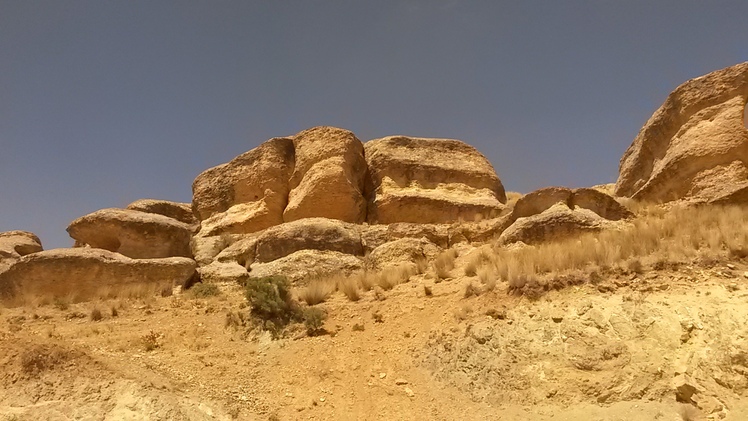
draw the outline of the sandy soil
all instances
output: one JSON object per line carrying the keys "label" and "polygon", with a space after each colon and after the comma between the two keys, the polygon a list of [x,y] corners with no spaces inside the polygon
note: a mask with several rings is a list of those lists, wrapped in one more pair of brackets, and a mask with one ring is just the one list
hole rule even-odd
{"label": "sandy soil", "polygon": [[[453,279],[438,283],[422,274],[382,294],[367,292],[359,302],[351,302],[338,292],[320,306],[328,312],[327,335],[308,337],[301,326],[280,341],[226,322],[229,315],[249,312],[239,285],[221,285],[221,295],[205,299],[192,298],[188,293],[137,300],[120,299],[59,306],[55,305],[0,309],[0,420],[475,420],[651,420],[748,419],[748,289],[747,266],[737,261],[712,267],[684,267],[668,271],[612,274],[600,283],[554,291],[535,301],[507,293],[505,284],[476,297],[464,298],[465,286],[476,279],[462,276],[458,265]],[[91,321],[92,309],[101,309],[103,320]],[[424,286],[432,287],[433,296],[425,296]]]}

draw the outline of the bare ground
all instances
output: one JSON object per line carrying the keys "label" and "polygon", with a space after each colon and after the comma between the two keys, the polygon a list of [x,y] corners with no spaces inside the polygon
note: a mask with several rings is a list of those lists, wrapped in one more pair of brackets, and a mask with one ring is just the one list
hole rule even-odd
{"label": "bare ground", "polygon": [[[241,325],[239,314],[249,311],[239,285],[221,285],[222,295],[200,300],[186,293],[138,300],[122,299],[66,305],[33,306],[0,309],[0,420],[230,420],[577,420],[748,420],[748,280],[744,275],[748,267],[740,261],[708,267],[681,266],[676,270],[610,274],[601,282],[552,291],[535,301],[508,293],[501,283],[492,291],[465,299],[466,284],[479,284],[475,278],[461,276],[459,260],[454,279],[438,282],[421,274],[383,294],[367,292],[359,302],[350,302],[339,292],[319,306],[328,312],[325,336],[308,337],[301,326],[280,341]],[[93,308],[101,309],[102,321],[90,320]],[[424,286],[431,287],[432,296],[426,296]]]}

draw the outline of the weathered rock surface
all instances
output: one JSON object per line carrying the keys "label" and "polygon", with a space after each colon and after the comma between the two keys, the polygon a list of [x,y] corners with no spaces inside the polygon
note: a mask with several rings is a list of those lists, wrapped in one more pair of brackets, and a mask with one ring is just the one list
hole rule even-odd
{"label": "weathered rock surface", "polygon": [[332,127],[315,127],[299,133],[293,137],[295,152],[295,168],[289,183],[290,193],[288,197],[288,204],[283,215],[285,222],[312,217],[324,217],[352,223],[362,223],[366,216],[366,201],[363,195],[366,166],[363,146],[359,139],[350,131]]}
{"label": "weathered rock surface", "polygon": [[250,277],[260,277],[282,275],[297,285],[302,285],[305,278],[312,275],[335,274],[339,273],[348,274],[361,270],[363,266],[360,258],[349,254],[325,250],[307,250],[300,250],[268,263],[255,263],[250,266]]}
{"label": "weathered rock surface", "polygon": [[283,257],[300,250],[321,250],[332,251],[359,256],[363,255],[363,248],[361,242],[361,238],[356,226],[335,220],[323,218],[307,218],[267,229],[257,239],[255,262],[269,262]]}
{"label": "weathered rock surface", "polygon": [[[288,182],[294,170],[294,147],[292,138],[274,138],[224,164],[204,171],[193,181],[193,212],[202,222],[237,205],[246,205],[241,211],[234,210],[234,216],[241,217],[241,224],[234,223],[228,218],[218,218],[237,232],[239,226],[246,232],[258,231],[283,222],[283,212],[286,206],[289,189]],[[210,229],[216,234],[221,233],[221,224],[214,220]]]}
{"label": "weathered rock surface", "polygon": [[262,198],[256,201],[234,205],[224,212],[214,214],[201,222],[200,236],[211,236],[227,234],[241,234],[257,232],[282,223],[282,210],[285,205],[286,197],[278,193],[268,189]]}
{"label": "weathered rock surface", "polygon": [[249,278],[249,273],[245,267],[235,262],[223,262],[215,261],[207,265],[202,266],[197,269],[200,275],[201,282],[219,283],[223,282],[228,283],[241,283]]}
{"label": "weathered rock surface", "polygon": [[119,253],[132,258],[191,257],[190,244],[192,229],[189,225],[159,214],[130,210],[110,208],[97,211],[74,220],[67,228],[68,233],[78,243]]}
{"label": "weathered rock surface", "polygon": [[387,224],[396,222],[441,223],[498,216],[505,207],[506,198],[504,188],[489,161],[474,148],[458,140],[413,138],[402,136],[393,136],[367,142],[364,146],[369,172],[367,183],[368,213],[367,220],[371,223]]}
{"label": "weathered rock surface", "polygon": [[158,214],[172,218],[199,229],[199,222],[192,212],[192,205],[189,203],[182,203],[162,200],[150,199],[141,199],[129,204],[126,209]]}
{"label": "weathered rock surface", "polygon": [[521,197],[516,203],[511,214],[514,219],[535,215],[543,212],[558,203],[564,203],[571,209],[577,207],[590,210],[602,217],[609,220],[619,220],[634,217],[631,212],[612,197],[594,188],[587,188],[571,189],[563,187],[549,187],[539,189]]}
{"label": "weathered rock surface", "polygon": [[619,176],[615,191],[617,196],[625,196],[644,201],[661,202],[686,198],[701,201],[744,202],[748,197],[748,132],[743,121],[743,115],[748,96],[748,63],[742,63],[687,81],[672,92],[661,107],[648,120],[621,159]]}
{"label": "weathered rock surface", "polygon": [[541,242],[558,240],[588,232],[595,232],[612,226],[613,223],[586,209],[571,210],[565,203],[559,203],[538,214],[527,217],[519,218],[500,235],[499,242],[503,244],[507,244],[521,241],[527,244],[536,244]]}
{"label": "weathered rock surface", "polygon": [[37,236],[31,232],[15,230],[17,231],[0,232],[0,260],[7,258],[18,258],[33,253],[39,252],[43,250],[41,242]]}
{"label": "weathered rock surface", "polygon": [[36,252],[22,257],[0,275],[0,297],[5,300],[9,300],[20,293],[36,296],[54,296],[65,297],[72,296],[76,299],[91,298],[105,287],[121,287],[131,285],[167,286],[184,283],[195,273],[196,264],[191,258],[175,257],[156,259],[132,259],[120,254],[101,249],[81,248],[69,248]]}
{"label": "weathered rock surface", "polygon": [[431,261],[443,250],[425,238],[401,238],[387,243],[386,243],[374,249],[365,259],[365,267],[370,270],[378,271],[390,266],[396,266],[411,263],[415,263],[419,260]]}

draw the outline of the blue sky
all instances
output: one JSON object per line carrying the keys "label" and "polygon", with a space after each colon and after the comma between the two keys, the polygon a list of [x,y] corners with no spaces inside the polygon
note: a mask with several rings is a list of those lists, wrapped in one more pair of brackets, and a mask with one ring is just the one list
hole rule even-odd
{"label": "blue sky", "polygon": [[72,219],[101,208],[122,206],[141,197],[190,202],[192,180],[203,170],[226,161],[272,137],[290,135],[314,125],[334,125],[354,131],[362,141],[394,134],[461,139],[475,146],[491,160],[507,189],[524,192],[548,185],[585,186],[616,181],[619,159],[646,120],[676,86],[692,77],[748,60],[748,1],[572,1],[212,1],[0,0],[0,230],[23,229],[38,233],[46,248],[72,245],[64,229]]}

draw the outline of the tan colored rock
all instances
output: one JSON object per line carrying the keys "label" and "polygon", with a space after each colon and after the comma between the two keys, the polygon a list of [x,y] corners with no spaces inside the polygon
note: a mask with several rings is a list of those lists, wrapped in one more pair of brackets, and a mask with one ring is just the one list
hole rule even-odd
{"label": "tan colored rock", "polygon": [[369,270],[380,271],[387,267],[398,266],[405,264],[414,263],[421,259],[431,261],[443,250],[425,238],[401,238],[396,240],[386,243],[374,249],[365,259],[365,267]]}
{"label": "tan colored rock", "polygon": [[15,230],[17,231],[0,232],[0,260],[7,258],[19,258],[26,255],[42,251],[43,249],[41,242],[37,236],[31,232]]}
{"label": "tan colored rock", "polygon": [[306,249],[294,252],[271,262],[263,263],[255,263],[250,266],[250,277],[260,277],[282,275],[298,286],[302,285],[305,278],[313,275],[336,274],[340,273],[346,275],[362,270],[362,260],[354,255],[326,250],[310,250]]}
{"label": "tan colored rock", "polygon": [[355,225],[345,223],[341,221],[323,218],[307,218],[267,229],[257,239],[255,262],[269,262],[283,257],[300,250],[321,250],[334,251],[359,256],[364,254],[360,235]]}
{"label": "tan colored rock", "polygon": [[199,222],[192,212],[192,205],[189,203],[183,203],[152,199],[141,199],[129,204],[125,209],[135,210],[148,213],[154,213],[169,217],[194,227],[199,228]]}
{"label": "tan colored rock", "polygon": [[512,216],[516,219],[535,215],[543,212],[558,203],[566,203],[569,207],[574,208],[571,204],[572,190],[564,187],[545,187],[527,194],[518,199],[512,211]]}
{"label": "tan colored rock", "polygon": [[[258,205],[254,207],[260,220],[256,226],[251,223],[251,218],[245,218],[242,226],[248,232],[257,231],[283,222],[283,212],[289,192],[288,182],[294,169],[294,147],[292,138],[274,138],[222,165],[206,170],[197,177],[193,183],[193,212],[202,222],[213,216],[227,211],[235,205],[263,202],[262,206]],[[265,210],[261,212],[256,210],[265,206]],[[268,200],[268,195],[276,196]]]}
{"label": "tan colored rock", "polygon": [[74,220],[67,228],[68,233],[78,243],[119,253],[132,258],[158,258],[179,256],[184,257],[191,257],[190,242],[192,230],[189,225],[159,214],[129,210],[109,208],[97,211]]}
{"label": "tan colored rock", "polygon": [[278,214],[278,210],[283,208],[286,198],[278,193],[267,189],[264,196],[259,200],[247,203],[242,203],[234,205],[224,212],[216,214],[202,221],[199,236],[213,236],[227,234],[241,234],[257,232],[282,223],[282,214]]}
{"label": "tan colored rock", "polygon": [[393,136],[367,142],[364,146],[369,172],[367,183],[368,211],[367,220],[371,223],[388,224],[398,222],[433,223],[450,223],[461,219],[467,221],[498,216],[505,207],[506,198],[504,188],[489,161],[474,148],[458,140],[413,138],[402,136]]}
{"label": "tan colored rock", "polygon": [[477,222],[453,224],[449,230],[449,246],[451,247],[459,243],[469,242],[472,243],[482,243],[491,242],[497,239],[514,221],[511,214],[495,218]]}
{"label": "tan colored rock", "polygon": [[143,286],[166,287],[184,283],[194,275],[196,264],[192,259],[177,257],[158,259],[132,259],[120,254],[100,249],[82,248],[43,250],[42,251],[23,256],[8,269],[0,274],[0,297],[5,301],[11,301],[21,295],[68,297],[72,296],[76,300],[81,300],[96,296],[107,288],[134,286]]}
{"label": "tan colored rock", "polygon": [[201,282],[216,283],[228,283],[241,284],[249,278],[249,273],[245,267],[235,262],[221,262],[215,261],[207,265],[199,267],[197,270],[200,275]]}
{"label": "tan colored rock", "polygon": [[425,238],[430,242],[442,248],[449,248],[449,232],[450,226],[446,224],[427,224],[405,223],[394,223],[388,225],[387,231],[389,240],[392,241],[403,238],[411,238],[416,239]]}
{"label": "tan colored rock", "polygon": [[559,203],[540,213],[532,216],[519,218],[499,236],[499,243],[506,244],[517,242],[523,242],[527,244],[535,244],[543,242],[560,240],[587,232],[593,232],[612,227],[613,223],[604,219],[593,212],[585,209],[572,210],[565,204]]}
{"label": "tan colored rock", "polygon": [[742,63],[688,81],[676,88],[643,127],[621,159],[619,177],[616,186],[616,195],[631,197],[640,201],[663,202],[686,198],[701,201],[733,201],[744,202],[748,195],[744,193],[748,186],[748,132],[743,121],[743,115],[748,96],[748,63]]}
{"label": "tan colored rock", "polygon": [[363,196],[366,165],[363,146],[359,139],[350,131],[332,127],[315,127],[301,132],[293,137],[295,152],[295,168],[289,183],[290,193],[288,197],[288,204],[284,212],[284,221],[288,222],[308,217],[324,217],[354,223],[362,223],[366,216],[366,201]]}
{"label": "tan colored rock", "polygon": [[615,221],[632,218],[634,214],[609,195],[599,190],[592,188],[580,188],[572,191],[571,203],[572,207],[577,207],[590,210],[605,219]]}

